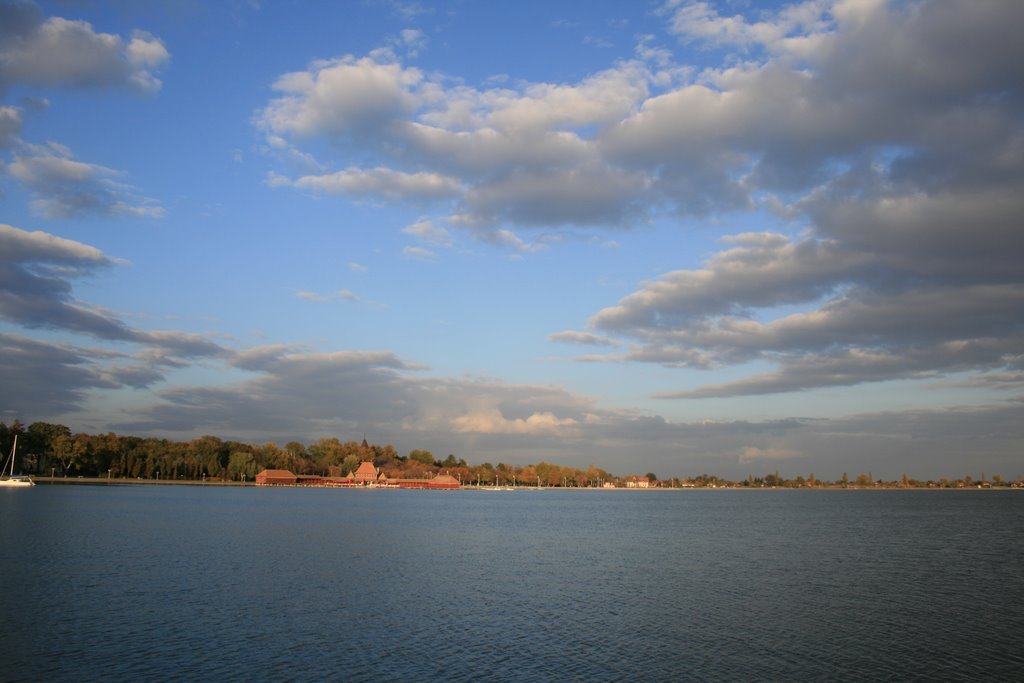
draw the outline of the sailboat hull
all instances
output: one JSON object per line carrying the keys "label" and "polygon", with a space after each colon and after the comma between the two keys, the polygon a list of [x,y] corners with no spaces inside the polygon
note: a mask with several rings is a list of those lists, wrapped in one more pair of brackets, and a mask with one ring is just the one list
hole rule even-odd
{"label": "sailboat hull", "polygon": [[0,488],[28,487],[36,485],[28,476],[14,476],[14,462],[17,445],[17,434],[15,434],[14,440],[9,459],[0,473]]}
{"label": "sailboat hull", "polygon": [[16,478],[12,479],[4,479],[0,480],[0,488],[27,487],[36,485],[31,479],[25,479]]}

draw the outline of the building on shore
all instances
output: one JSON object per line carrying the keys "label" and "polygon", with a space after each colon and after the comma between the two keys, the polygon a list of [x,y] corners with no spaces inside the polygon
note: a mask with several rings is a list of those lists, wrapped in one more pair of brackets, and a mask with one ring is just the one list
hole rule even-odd
{"label": "building on shore", "polygon": [[354,472],[349,474],[348,477],[353,479],[358,485],[364,485],[377,482],[381,476],[378,469],[374,465],[372,461],[363,461]]}
{"label": "building on shore", "polygon": [[428,479],[390,479],[378,471],[370,461],[363,461],[356,470],[343,477],[329,477],[314,475],[298,475],[286,470],[264,470],[256,475],[256,486],[278,486],[336,488],[391,488],[445,490],[460,489],[461,485],[458,479],[447,474],[440,474]]}
{"label": "building on shore", "polygon": [[256,485],[261,486],[288,485],[296,485],[297,481],[297,476],[288,470],[272,469],[265,469],[256,475]]}

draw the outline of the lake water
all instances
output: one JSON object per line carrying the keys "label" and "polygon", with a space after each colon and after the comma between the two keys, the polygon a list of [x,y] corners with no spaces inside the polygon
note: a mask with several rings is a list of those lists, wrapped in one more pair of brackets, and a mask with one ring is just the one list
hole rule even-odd
{"label": "lake water", "polygon": [[169,486],[43,486],[0,492],[0,681],[236,680],[241,681],[377,681],[1022,680],[1024,660],[1024,491],[562,491],[458,492],[269,489]]}

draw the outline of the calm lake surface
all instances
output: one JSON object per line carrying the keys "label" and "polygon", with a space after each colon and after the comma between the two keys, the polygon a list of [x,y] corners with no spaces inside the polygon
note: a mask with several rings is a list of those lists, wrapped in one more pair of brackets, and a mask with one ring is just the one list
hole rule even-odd
{"label": "calm lake surface", "polygon": [[236,680],[241,681],[375,681],[1002,680],[1021,680],[1024,660],[1024,491],[456,491],[249,489],[171,486],[42,486],[0,492],[0,681]]}

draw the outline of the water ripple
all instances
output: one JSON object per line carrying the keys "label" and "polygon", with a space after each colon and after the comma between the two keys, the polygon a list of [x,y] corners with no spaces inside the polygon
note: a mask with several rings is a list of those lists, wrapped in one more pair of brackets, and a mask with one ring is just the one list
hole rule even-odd
{"label": "water ripple", "polygon": [[384,491],[358,495],[340,491],[37,487],[26,496],[0,500],[2,546],[21,550],[0,556],[0,604],[7,655],[0,659],[0,680],[490,681],[1007,680],[1018,678],[1024,659],[1024,561],[1015,546],[1024,529],[1024,496],[1014,493],[702,492],[656,495],[591,492],[547,492],[535,495]]}

